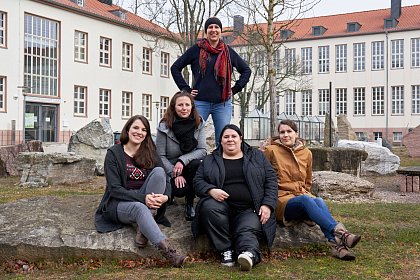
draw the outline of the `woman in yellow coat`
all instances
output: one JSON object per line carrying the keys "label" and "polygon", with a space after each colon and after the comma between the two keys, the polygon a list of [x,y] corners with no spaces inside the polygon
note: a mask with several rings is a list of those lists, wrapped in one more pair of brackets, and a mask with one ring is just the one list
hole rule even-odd
{"label": "woman in yellow coat", "polygon": [[290,120],[282,120],[278,127],[279,137],[272,140],[271,144],[265,147],[265,155],[271,163],[277,174],[278,180],[278,198],[275,212],[277,220],[287,226],[295,222],[303,221],[309,224],[313,223],[318,224],[331,245],[333,256],[344,260],[354,260],[356,256],[348,249],[355,246],[360,240],[361,236],[350,233],[345,229],[344,225],[335,221],[322,198],[313,196],[310,191],[312,182],[312,152],[307,148],[303,139],[298,138],[298,129],[296,123]]}

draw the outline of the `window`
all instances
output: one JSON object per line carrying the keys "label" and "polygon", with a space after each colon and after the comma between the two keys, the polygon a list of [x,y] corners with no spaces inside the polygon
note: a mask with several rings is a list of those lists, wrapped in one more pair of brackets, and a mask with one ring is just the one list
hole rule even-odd
{"label": "window", "polygon": [[169,53],[163,52],[161,52],[161,62],[160,75],[163,77],[169,77]]}
{"label": "window", "polygon": [[396,40],[391,40],[391,68],[394,69],[403,68],[404,66],[404,41],[403,39],[400,39]]}
{"label": "window", "polygon": [[281,54],[280,49],[278,49],[274,52],[273,63],[276,70],[276,75],[280,75],[281,73]]}
{"label": "window", "polygon": [[86,105],[87,91],[87,87],[74,85],[74,115],[77,116],[86,116]]}
{"label": "window", "polygon": [[393,142],[401,142],[402,140],[402,132],[393,132]]}
{"label": "window", "polygon": [[365,71],[365,43],[356,43],[352,46],[354,47],[354,52],[353,61],[354,71]]}
{"label": "window", "polygon": [[384,41],[374,41],[376,42],[372,42],[372,70],[383,70],[384,68]]}
{"label": "window", "polygon": [[373,132],[374,138],[374,140],[377,140],[378,138],[382,138],[382,132]]}
{"label": "window", "polygon": [[358,141],[367,141],[367,135],[363,132],[355,132],[356,136]]}
{"label": "window", "polygon": [[256,75],[261,76],[261,77],[265,76],[265,56],[264,52],[260,51],[257,51],[254,55],[254,64],[256,68]]}
{"label": "window", "polygon": [[59,75],[58,71],[59,51],[59,26],[58,22],[27,14],[25,14],[24,21],[24,79],[24,86],[28,88],[28,93],[52,96],[58,96],[58,79]]}
{"label": "window", "polygon": [[292,49],[285,49],[285,51],[286,73],[292,74],[296,72],[296,49],[294,48],[290,48]]}
{"label": "window", "polygon": [[311,116],[312,114],[312,90],[303,90],[302,93],[302,115],[307,116]]}
{"label": "window", "polygon": [[111,91],[107,89],[100,89],[99,96],[99,116],[102,117],[110,117],[110,107],[111,103],[110,101],[111,95]]}
{"label": "window", "polygon": [[296,92],[291,90],[287,90],[285,94],[285,114],[287,115],[291,115],[295,114],[296,110]]}
{"label": "window", "polygon": [[100,37],[99,56],[99,64],[102,66],[111,67],[111,43],[112,43],[111,39]]}
{"label": "window", "polygon": [[404,86],[392,86],[391,89],[392,92],[391,101],[392,108],[391,113],[394,115],[403,115],[404,113]]}
{"label": "window", "polygon": [[359,88],[354,88],[354,115],[365,115],[365,103],[366,101],[365,88],[363,87]]}
{"label": "window", "polygon": [[6,110],[6,77],[4,77],[0,76],[0,112],[5,112]]}
{"label": "window", "polygon": [[420,67],[420,38],[412,38],[411,41],[411,67]]}
{"label": "window", "polygon": [[337,88],[336,91],[336,114],[338,115],[343,114],[347,114],[347,89],[345,88]]}
{"label": "window", "polygon": [[152,99],[152,95],[148,94],[143,94],[142,97],[142,112],[143,116],[147,118],[149,120],[151,120],[151,113]]}
{"label": "window", "polygon": [[412,88],[412,114],[420,114],[420,85],[413,85]]}
{"label": "window", "polygon": [[6,13],[1,11],[0,12],[0,47],[6,47],[6,34],[7,29],[6,20]]}
{"label": "window", "polygon": [[123,43],[122,46],[122,68],[123,70],[132,71],[133,69],[133,55],[132,53],[133,49],[133,45],[128,43]]}
{"label": "window", "polygon": [[384,94],[384,87],[372,87],[372,115],[384,115],[384,105],[385,101]]}
{"label": "window", "polygon": [[323,116],[325,116],[330,111],[329,108],[329,102],[330,96],[329,89],[319,89],[319,108],[318,115]]}
{"label": "window", "polygon": [[312,49],[311,47],[301,48],[302,69],[302,74],[311,74],[312,72]]}
{"label": "window", "polygon": [[84,5],[84,0],[70,0],[75,3],[81,7],[85,6]]}
{"label": "window", "polygon": [[329,71],[329,46],[320,46],[319,49],[319,73],[328,73]]}
{"label": "window", "polygon": [[128,92],[124,91],[122,93],[122,118],[130,118],[132,115],[132,92]]}
{"label": "window", "polygon": [[143,73],[152,75],[152,50],[149,48],[143,48],[143,58],[142,69]]}
{"label": "window", "polygon": [[74,60],[80,62],[87,62],[87,33],[79,31],[75,31],[74,34]]}
{"label": "window", "polygon": [[279,116],[280,114],[281,109],[280,108],[280,96],[278,92],[277,91],[276,97],[276,101],[275,106],[277,110],[276,115]]}
{"label": "window", "polygon": [[161,96],[160,99],[160,119],[162,119],[169,105],[169,97]]}
{"label": "window", "polygon": [[345,44],[341,44],[343,45],[336,45],[336,72],[346,72],[347,70],[347,45]]}

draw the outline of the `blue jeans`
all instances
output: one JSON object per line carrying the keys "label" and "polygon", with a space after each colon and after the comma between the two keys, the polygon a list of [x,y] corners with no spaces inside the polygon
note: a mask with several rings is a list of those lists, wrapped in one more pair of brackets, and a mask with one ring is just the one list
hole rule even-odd
{"label": "blue jeans", "polygon": [[284,217],[286,221],[290,221],[295,220],[299,221],[306,220],[311,220],[320,226],[321,229],[325,236],[329,240],[334,239],[333,231],[337,223],[331,215],[331,214],[322,198],[317,197],[315,198],[308,195],[300,195],[288,200],[285,210]]}
{"label": "blue jeans", "polygon": [[231,119],[231,112],[232,108],[231,99],[227,100],[227,101],[219,103],[214,103],[205,101],[197,100],[194,101],[196,107],[198,112],[205,122],[207,120],[210,114],[211,114],[213,121],[215,129],[215,135],[216,147],[220,146],[220,136],[223,127],[230,123]]}
{"label": "blue jeans", "polygon": [[[118,220],[124,224],[131,224],[136,223],[143,234],[146,237],[150,240],[152,244],[157,245],[167,237],[162,233],[153,216],[149,208],[143,202],[127,201],[121,201],[118,203],[117,210]],[[137,191],[143,194],[148,194],[152,193],[163,194],[166,188],[166,174],[162,167],[155,167],[148,176],[141,189],[139,190],[129,190],[132,191]]]}

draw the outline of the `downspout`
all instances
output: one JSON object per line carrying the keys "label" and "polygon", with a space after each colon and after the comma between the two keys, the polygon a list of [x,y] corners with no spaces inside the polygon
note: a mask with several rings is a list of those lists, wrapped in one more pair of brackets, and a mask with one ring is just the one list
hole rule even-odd
{"label": "downspout", "polygon": [[389,142],[388,136],[389,120],[389,56],[388,58],[389,50],[389,43],[388,32],[389,31],[385,30],[386,42],[386,52],[385,67],[386,79],[385,98],[385,119],[386,123],[385,134],[385,139]]}

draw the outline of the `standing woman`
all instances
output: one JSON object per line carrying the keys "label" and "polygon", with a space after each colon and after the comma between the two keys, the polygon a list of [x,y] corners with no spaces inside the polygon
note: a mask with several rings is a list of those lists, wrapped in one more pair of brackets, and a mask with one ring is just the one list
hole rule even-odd
{"label": "standing woman", "polygon": [[[215,131],[216,147],[220,144],[219,140],[221,131],[224,126],[230,123],[231,119],[231,97],[242,90],[249,80],[251,74],[251,70],[244,60],[230,47],[222,41],[221,37],[222,27],[221,21],[216,17],[210,17],[205,23],[205,28],[206,38],[200,40],[175,61],[171,67],[171,72],[174,80],[180,90],[186,90],[194,97],[197,109],[204,121],[206,121],[211,113],[214,124]],[[187,65],[191,65],[194,84],[192,88],[188,85],[182,74],[182,71]],[[240,73],[239,78],[232,88],[231,81],[233,66]]]}
{"label": "standing woman", "polygon": [[236,125],[231,124],[224,127],[221,133],[221,146],[210,155],[205,157],[197,172],[194,182],[196,193],[200,198],[196,208],[196,216],[192,224],[192,229],[194,236],[205,232],[215,248],[222,255],[221,266],[234,266],[236,255],[241,270],[249,270],[261,260],[261,252],[259,246],[259,240],[264,239],[268,241],[268,246],[271,247],[275,236],[276,224],[274,212],[277,196],[276,175],[270,164],[261,151],[252,148],[242,140],[242,133]]}
{"label": "standing woman", "polygon": [[279,138],[271,142],[271,144],[265,147],[265,154],[268,159],[277,173],[278,183],[278,196],[276,212],[276,216],[277,220],[285,225],[291,225],[293,221],[301,221],[310,224],[317,223],[332,247],[332,253],[334,257],[344,260],[354,260],[356,256],[348,249],[355,246],[360,240],[362,236],[352,234],[345,229],[344,225],[335,221],[322,198],[313,196],[310,192],[312,181],[312,153],[305,145],[305,140],[298,138],[298,129],[296,123],[290,120],[282,120],[278,126]]}
{"label": "standing woman", "polygon": [[161,215],[163,206],[168,200],[170,190],[166,188],[166,176],[161,164],[151,137],[149,121],[139,114],[130,118],[124,126],[120,138],[121,143],[113,146],[107,152],[104,165],[106,180],[106,190],[95,215],[95,225],[98,232],[110,232],[121,228],[125,225],[137,224],[137,234],[135,240],[136,245],[141,248],[147,245],[148,239],[175,267],[182,267],[187,257],[177,253],[157,225],[154,216]]}
{"label": "standing woman", "polygon": [[172,188],[172,196],[179,197],[185,197],[185,219],[190,222],[195,216],[193,205],[195,194],[193,187],[193,179],[200,164],[202,159],[206,156],[206,139],[204,131],[204,123],[197,111],[192,96],[186,91],[182,91],[176,93],[172,98],[164,116],[159,125],[157,131],[156,144],[158,153],[163,163],[167,175],[169,176]]}

